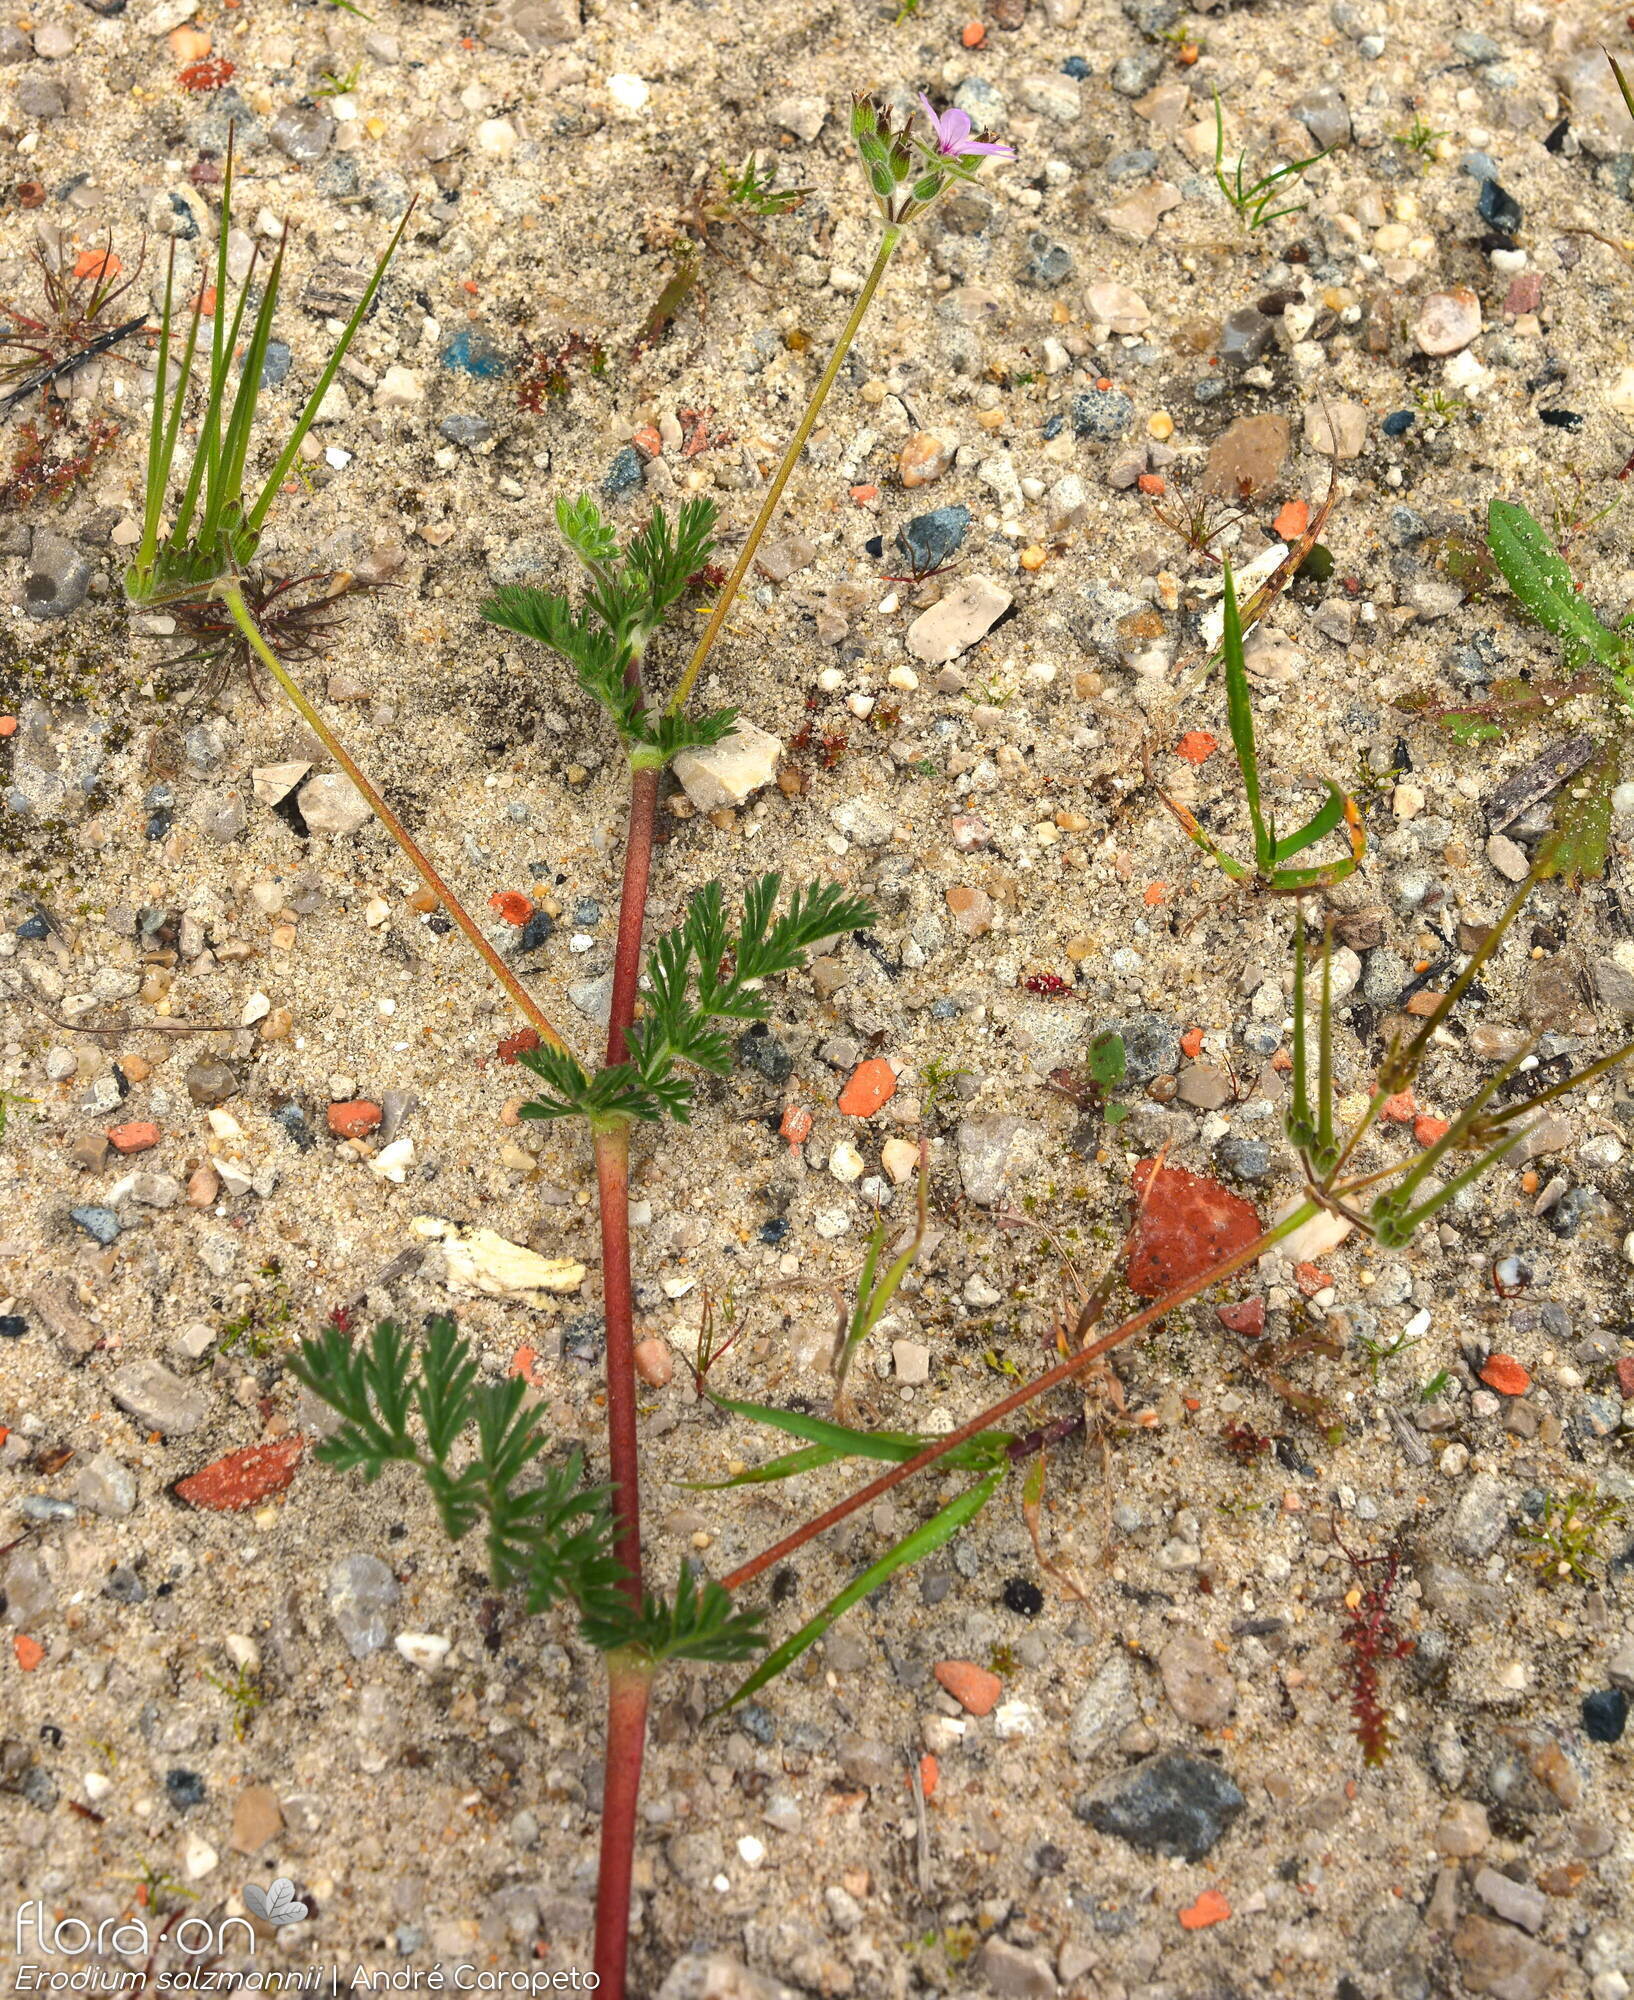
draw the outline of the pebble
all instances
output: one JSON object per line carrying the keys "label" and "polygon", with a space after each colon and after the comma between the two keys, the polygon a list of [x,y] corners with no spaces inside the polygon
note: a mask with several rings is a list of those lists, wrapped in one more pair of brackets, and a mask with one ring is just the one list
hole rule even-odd
{"label": "pebble", "polygon": [[1203,1729],[1219,1729],[1228,1722],[1236,1706],[1237,1692],[1234,1680],[1212,1647],[1204,1639],[1182,1632],[1170,1640],[1158,1655],[1158,1667],[1170,1705],[1181,1719]]}
{"label": "pebble", "polygon": [[376,1557],[363,1553],[354,1553],[335,1560],[328,1572],[325,1593],[328,1608],[353,1659],[362,1659],[384,1648],[388,1639],[388,1612],[401,1593],[388,1565]]}
{"label": "pebble", "polygon": [[1484,851],[1489,862],[1503,878],[1513,883],[1524,881],[1530,871],[1531,863],[1525,849],[1505,834],[1492,834],[1486,842]]}
{"label": "pebble", "polygon": [[[1104,323],[1114,334],[1133,335],[1141,333],[1150,325],[1152,316],[1146,301],[1129,287],[1114,281],[1104,281],[1088,287],[1086,301],[1090,321]],[[1152,164],[1156,164],[1156,155],[1144,155]]]}
{"label": "pebble", "polygon": [[1202,491],[1213,496],[1235,500],[1246,490],[1251,495],[1266,491],[1274,485],[1284,466],[1292,438],[1288,419],[1280,414],[1269,413],[1235,419],[1211,447],[1201,480]]}
{"label": "pebble", "polygon": [[410,1664],[427,1671],[433,1671],[442,1666],[451,1649],[452,1641],[447,1636],[419,1633],[400,1633],[394,1640],[395,1648],[401,1657]]}
{"label": "pebble", "polygon": [[1127,1651],[1121,1646],[1116,1646],[1075,1702],[1067,1727],[1067,1744],[1071,1757],[1079,1763],[1091,1763],[1112,1748],[1124,1729],[1139,1719],[1140,1710]]}
{"label": "pebble", "polygon": [[196,1429],[207,1419],[211,1399],[203,1389],[182,1380],[158,1362],[150,1359],[127,1362],[110,1376],[107,1384],[114,1401],[144,1429],[167,1435],[184,1435]]}
{"label": "pebble", "polygon": [[234,1801],[229,1845],[234,1852],[248,1856],[256,1854],[284,1829],[284,1819],[276,1791],[268,1785],[249,1785],[241,1788]]}
{"label": "pebble", "polygon": [[1117,442],[1127,435],[1133,423],[1135,412],[1133,401],[1127,394],[1110,386],[1104,389],[1099,387],[1073,397],[1071,419],[1075,436],[1103,443]]}
{"label": "pebble", "polygon": [[1447,356],[1463,351],[1482,330],[1481,306],[1477,295],[1466,286],[1430,293],[1420,307],[1414,326],[1414,337],[1422,353],[1433,356]]}
{"label": "pebble", "polygon": [[998,1675],[969,1661],[953,1660],[938,1662],[933,1669],[936,1680],[968,1713],[979,1717],[989,1714],[998,1702],[1004,1687]]}
{"label": "pebble", "polygon": [[1110,1776],[1074,1800],[1073,1813],[1099,1832],[1116,1836],[1145,1851],[1198,1862],[1213,1848],[1246,1806],[1244,1795],[1220,1765],[1182,1752],[1167,1751],[1142,1760]]}
{"label": "pebble", "polygon": [[896,545],[916,574],[946,565],[953,560],[963,542],[972,517],[970,510],[962,505],[949,505],[912,517],[897,533]]}
{"label": "pebble", "polygon": [[1437,1852],[1447,1859],[1467,1859],[1484,1851],[1491,1839],[1486,1810],[1477,1800],[1459,1799],[1448,1806],[1436,1828],[1434,1840]]}
{"label": "pebble", "polygon": [[344,773],[320,773],[308,779],[297,792],[297,805],[309,832],[340,836],[358,831],[372,819],[372,807]]}
{"label": "pebble", "polygon": [[137,1483],[134,1472],[107,1452],[97,1452],[80,1466],[71,1491],[75,1504],[100,1516],[117,1519],[128,1517],[134,1509],[137,1497]]}
{"label": "pebble", "polygon": [[1459,1963],[1466,1987],[1473,1992],[1501,1996],[1501,2000],[1544,2000],[1556,1991],[1568,1968],[1565,1960],[1527,1937],[1511,1925],[1473,1914],[1462,1923],[1452,1937],[1452,1950]]}
{"label": "pebble", "polygon": [[[910,626],[905,638],[909,651],[922,662],[939,665],[950,662],[979,642],[1011,607],[1014,598],[1001,584],[988,576],[976,575],[963,579],[952,592],[920,615]],[[678,772],[683,759],[676,759]]]}
{"label": "pebble", "polygon": [[1022,1948],[999,1936],[991,1936],[983,1943],[975,1961],[975,1968],[988,1990],[1003,2000],[1054,2000],[1060,1990],[1054,1971],[1042,1951]]}
{"label": "pebble", "polygon": [[1039,1156],[1042,1143],[1042,1128],[1014,1114],[994,1113],[962,1119],[956,1137],[959,1170],[967,1198],[981,1206],[993,1206],[1003,1198],[1013,1179],[1028,1160]]}
{"label": "pebble", "polygon": [[247,1447],[224,1456],[176,1483],[176,1496],[191,1506],[214,1512],[240,1512],[258,1504],[291,1484],[306,1441],[300,1434],[292,1434],[264,1444]]}
{"label": "pebble", "polygon": [[86,601],[93,571],[90,562],[70,540],[52,530],[40,528],[34,531],[24,586],[22,609],[26,617],[42,621],[55,621],[68,617]]}
{"label": "pebble", "polygon": [[706,813],[745,804],[753,795],[775,779],[783,748],[781,740],[740,716],[732,735],[713,745],[680,753],[674,760],[674,771],[695,809]]}
{"label": "pebble", "polygon": [[940,434],[924,431],[912,435],[902,446],[898,456],[898,472],[904,488],[913,489],[938,479],[947,471],[953,460],[953,447],[951,442]]}

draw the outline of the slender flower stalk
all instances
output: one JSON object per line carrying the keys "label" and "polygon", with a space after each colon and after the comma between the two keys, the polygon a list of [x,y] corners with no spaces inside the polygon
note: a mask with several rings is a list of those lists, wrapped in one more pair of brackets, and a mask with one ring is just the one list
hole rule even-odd
{"label": "slender flower stalk", "polygon": [[760,509],[671,700],[670,707],[677,713],[685,706],[702,667],[712,651],[760,543],[775,514],[784,490],[904,233],[901,225],[887,222],[874,262],[770,485]]}

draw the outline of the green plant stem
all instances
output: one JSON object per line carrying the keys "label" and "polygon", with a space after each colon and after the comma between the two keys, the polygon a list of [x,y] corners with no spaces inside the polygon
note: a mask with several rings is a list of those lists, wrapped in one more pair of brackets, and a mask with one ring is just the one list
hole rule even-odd
{"label": "green plant stem", "polygon": [[599,1993],[611,2000],[623,2000],[626,1990],[629,1920],[638,1803],[644,1757],[645,1733],[653,1668],[650,1664],[622,1651],[608,1654],[608,1715],[604,1761],[604,1786],[592,1964],[600,1979]]}
{"label": "green plant stem", "polygon": [[1324,1211],[1321,1202],[1310,1198],[1270,1230],[1185,1285],[1155,1301],[1094,1342],[884,1474],[802,1526],[722,1579],[724,1589],[735,1591],[863,1507],[869,1505],[916,1472],[924,1470],[962,1444],[1088,1368],[1093,1362],[1204,1292],[1254,1262],[1300,1226]]}
{"label": "green plant stem", "polygon": [[275,679],[287,698],[369,804],[378,819],[490,969],[515,1005],[544,1041],[562,1049],[566,1046],[555,1028],[437,872],[432,863],[269,646],[252,617],[236,580],[223,580],[218,587],[219,596],[254,653]]}
{"label": "green plant stem", "polygon": [[733,569],[720,592],[712,614],[668,705],[677,714],[685,705],[703,665],[714,646],[762,538],[773,517],[784,490],[904,232],[901,224],[887,224],[875,260],[770,486]]}

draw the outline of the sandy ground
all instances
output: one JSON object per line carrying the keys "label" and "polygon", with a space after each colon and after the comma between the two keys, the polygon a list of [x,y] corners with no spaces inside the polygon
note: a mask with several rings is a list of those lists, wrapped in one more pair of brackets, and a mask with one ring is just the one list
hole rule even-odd
{"label": "sandy ground", "polygon": [[[1469,751],[1395,703],[1561,668],[1500,587],[1467,600],[1456,558],[1500,493],[1569,528],[1578,580],[1611,615],[1634,593],[1617,478],[1629,450],[1629,127],[1592,57],[1621,19],[1521,0],[1497,10],[1265,4],[1216,14],[1008,0],[977,35],[951,10],[630,8],[239,5],[139,0],[0,22],[0,299],[35,310],[30,254],[147,256],[122,318],[213,242],[227,123],[238,121],[240,244],[293,228],[269,425],[316,379],[331,315],[415,196],[403,247],[262,551],[271,574],[345,568],[368,580],[305,679],[472,907],[519,890],[557,921],[527,981],[586,1055],[616,914],[624,777],[611,735],[558,662],[478,621],[494,582],[564,579],[551,499],[611,480],[616,521],[705,490],[734,548],[871,257],[877,228],[844,139],[850,91],[954,93],[1019,155],[908,238],[845,370],[703,689],[781,739],[791,780],[711,816],[667,781],[653,923],[709,878],[829,876],[873,898],[880,924],[776,992],[770,1049],[702,1093],[694,1130],[638,1143],[636,1273],[643,1326],[678,1350],[673,1379],[644,1393],[650,1563],[725,1573],[848,1482],[689,1493],[774,1447],[695,1397],[683,1358],[707,1294],[743,1331],[714,1380],[730,1394],[827,1407],[821,1352],[861,1258],[885,1140],[931,1134],[935,1243],[857,1370],[861,1420],[943,1430],[1049,1360],[1061,1304],[1115,1256],[1137,1160],[1162,1144],[1270,1212],[1295,1186],[1280,1127],[1289,905],[1225,889],[1145,785],[1142,764],[1234,841],[1246,836],[1219,688],[1193,682],[1217,567],[1183,533],[1194,511],[1239,564],[1267,546],[1286,503],[1333,498],[1330,578],[1289,592],[1253,651],[1269,794],[1291,823],[1318,772],[1358,793],[1371,851],[1333,898],[1357,950],[1337,1056],[1344,1090],[1366,1088],[1396,1009],[1507,896],[1490,804],[1499,782],[1575,729],[1618,730],[1602,686]],[[152,343],[135,337],[77,377],[47,464],[120,427],[83,477],[0,518],[5,912],[0,1167],[1,1961],[64,1968],[16,1918],[239,1913],[244,1884],[291,1878],[309,1920],[257,1945],[253,1966],[511,1974],[585,1967],[599,1800],[601,1669],[568,1620],[498,1599],[405,1473],[368,1488],[312,1462],[240,1513],[191,1506],[173,1485],[227,1454],[318,1429],[286,1361],[337,1304],[420,1322],[452,1307],[491,1374],[527,1367],[559,1439],[600,1451],[598,1265],[588,1148],[572,1133],[505,1121],[527,1079],[494,1053],[516,1021],[378,829],[314,831],[297,801],[324,754],[270,693],[163,665],[178,643],[124,608]],[[1613,1074],[1403,1255],[1350,1243],[1258,1278],[1273,1330],[1332,1340],[1290,1370],[1343,1416],[1337,1443],[1277,1397],[1208,1304],[1175,1317],[1088,1396],[1089,1428],[1051,1454],[1040,1567],[1012,1484],[963,1540],[860,1606],[747,1713],[706,1721],[728,1675],[681,1669],[660,1686],[644,1799],[632,1981],[641,1995],[987,1993],[1157,2000],[1629,1992],[1631,1524],[1607,1520],[1571,1576],[1528,1561],[1551,1503],[1630,1500],[1630,1083]],[[1546,1027],[1548,1075],[1611,1049],[1634,1006],[1628,812],[1601,883],[1542,887],[1420,1083],[1421,1111],[1449,1112],[1516,1027]],[[1394,1751],[1371,1770],[1350,1727],[1346,1606],[1394,1545],[1405,1657],[1382,1669]],[[758,148],[810,198],[789,216],[708,224],[698,286],[666,330],[638,338],[725,165]],[[886,1502],[797,1559],[764,1598],[781,1635],[957,1485]],[[428,1215],[586,1266],[571,1296],[463,1297]],[[1253,174],[1338,141],[1265,230],[1243,227],[1211,177],[1214,88]],[[1105,1807],[1166,1760],[1206,1824],[1190,1860],[1110,1827]],[[1048,1084],[1114,1024],[1142,1054],[1114,1134]],[[915,656],[910,621],[974,577],[1012,602],[951,664]],[[955,573],[916,583],[892,541],[911,514],[958,503],[972,514]],[[897,1095],[867,1122],[835,1106],[859,1060],[897,1062]],[[972,1715],[934,1677],[951,1660],[994,1672],[1000,1699]],[[326,1107],[363,1098],[388,1113],[372,1138],[337,1140]],[[1259,486],[1238,502],[1231,424],[1258,426]],[[902,448],[929,431],[946,470],[908,491]],[[697,626],[695,596],[652,662],[661,683]],[[122,1160],[98,1136],[146,1121],[158,1144]],[[1221,1443],[1230,1423],[1280,1441],[1247,1463]],[[225,57],[231,80],[189,92],[177,71]],[[788,1103],[815,1116],[803,1153],[777,1135]],[[909,1777],[929,1755],[935,1786],[920,1825]],[[12,465],[33,400],[0,433]]]}

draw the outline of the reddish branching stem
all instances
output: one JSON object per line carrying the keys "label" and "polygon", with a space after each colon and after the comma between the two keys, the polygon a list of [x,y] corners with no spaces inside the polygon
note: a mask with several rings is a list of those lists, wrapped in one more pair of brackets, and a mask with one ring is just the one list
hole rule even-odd
{"label": "reddish branching stem", "polygon": [[1391,1607],[1403,1558],[1399,1541],[1380,1556],[1360,1558],[1344,1549],[1359,1581],[1358,1600],[1341,1632],[1341,1641],[1348,1651],[1346,1670],[1350,1685],[1354,1734],[1362,1746],[1366,1765],[1379,1768],[1386,1762],[1392,1740],[1388,1717],[1381,1698],[1382,1666],[1412,1653],[1416,1641],[1401,1634],[1394,1621]]}

